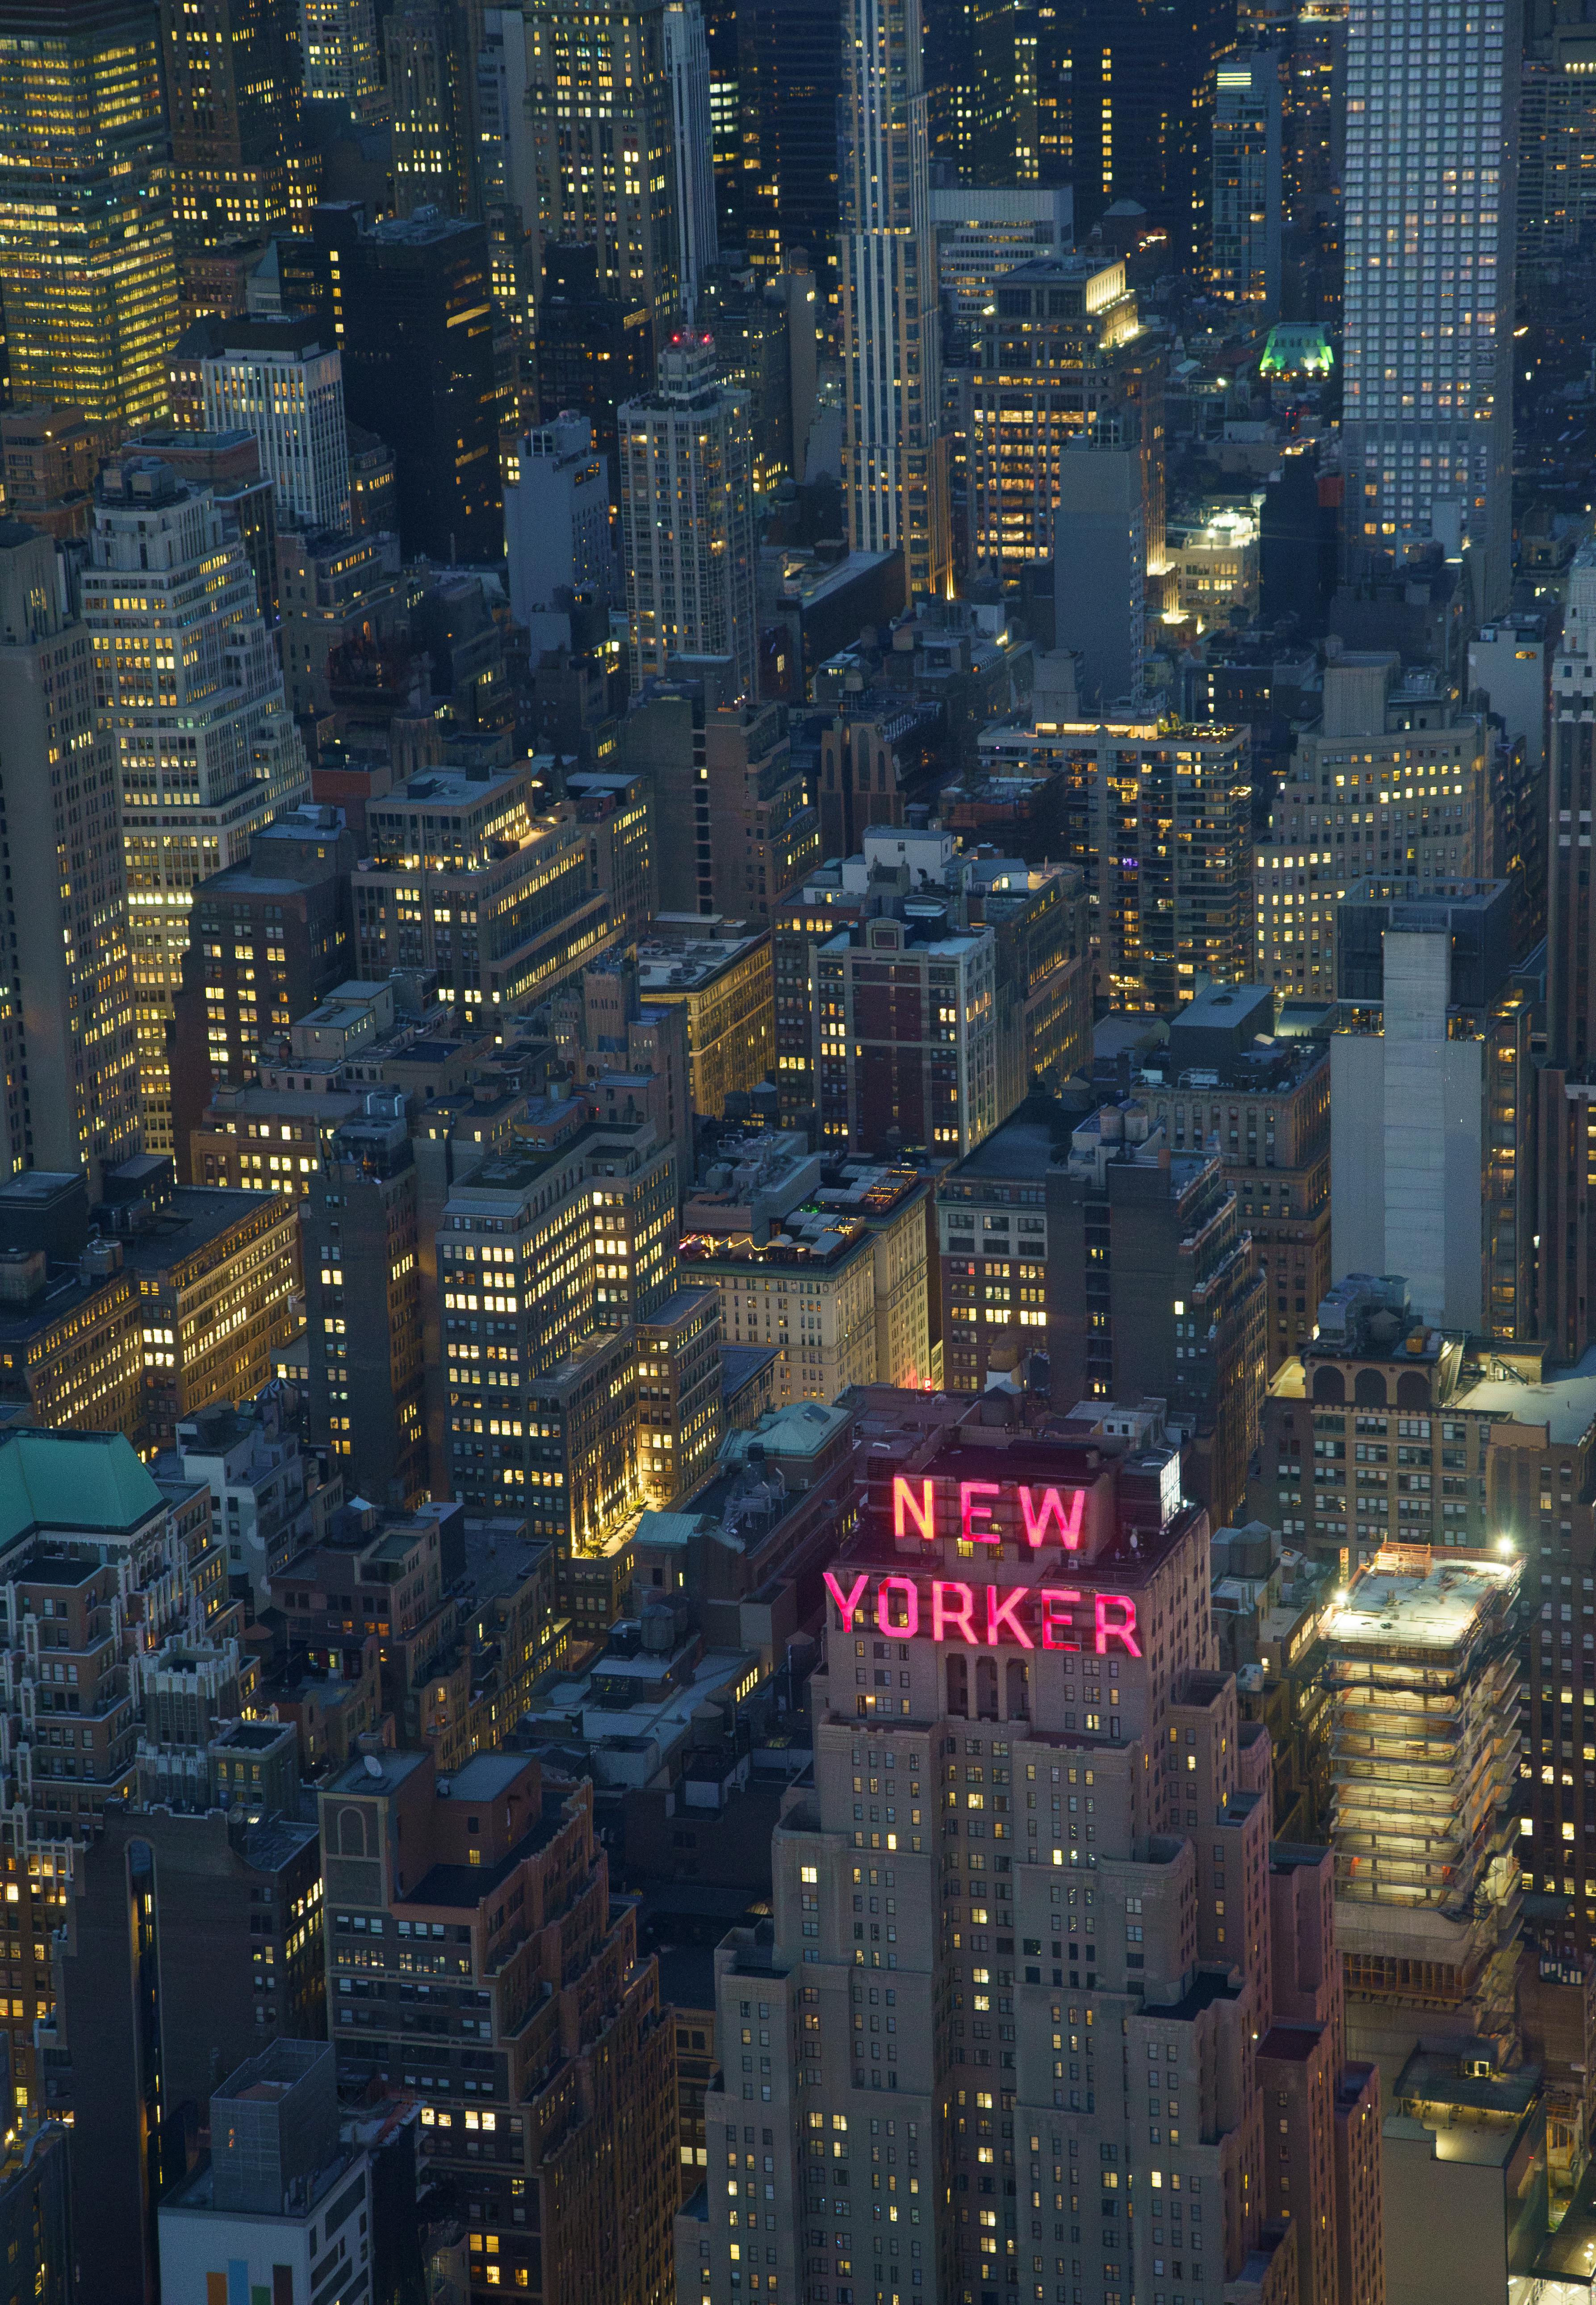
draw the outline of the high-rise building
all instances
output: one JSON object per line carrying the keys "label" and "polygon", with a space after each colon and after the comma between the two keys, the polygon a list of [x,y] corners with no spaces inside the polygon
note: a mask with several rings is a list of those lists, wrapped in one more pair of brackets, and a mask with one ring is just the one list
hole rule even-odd
{"label": "high-rise building", "polygon": [[0,112],[5,152],[0,165],[0,299],[11,400],[78,406],[89,422],[123,432],[164,414],[167,405],[166,359],[177,332],[177,281],[171,205],[170,150],[162,91],[160,14],[141,0],[8,0],[0,15]]}
{"label": "high-rise building", "polygon": [[[698,1278],[677,1284],[675,1153],[647,1122],[586,1123],[577,1103],[559,1140],[486,1161],[456,1182],[446,1204],[436,1246],[447,1391],[446,1433],[435,1435],[434,1493],[451,1492],[472,1506],[524,1513],[530,1534],[556,1543],[562,1607],[573,1606],[584,1572],[597,1571],[615,1613],[617,1544],[628,1518],[674,1464],[667,1493],[683,1494],[707,1470],[719,1440],[718,1308]],[[662,1433],[645,1404],[668,1404],[676,1429]]]}
{"label": "high-rise building", "polygon": [[465,15],[447,0],[406,0],[386,13],[386,80],[396,215],[407,218],[421,208],[437,208],[447,216],[463,217],[473,213],[471,121],[467,86],[470,61],[465,44]]}
{"label": "high-rise building", "polygon": [[132,457],[106,466],[101,477],[81,592],[84,620],[92,639],[97,712],[114,739],[122,805],[137,1029],[140,1116],[146,1152],[171,1152],[173,1139],[167,1029],[189,941],[192,892],[204,878],[246,857],[252,837],[278,812],[303,797],[308,779],[302,741],[286,710],[281,674],[258,600],[253,570],[242,543],[225,523],[209,491],[183,485],[159,460]]}
{"label": "high-rise building", "polygon": [[1336,1273],[1404,1272],[1419,1316],[1438,1326],[1507,1341],[1536,1335],[1532,1110],[1524,1108],[1532,1071],[1532,996],[1510,970],[1512,892],[1506,881],[1437,882],[1411,895],[1405,882],[1358,881],[1337,910],[1337,988],[1344,1026],[1331,1034],[1331,1238]]}
{"label": "high-rise building", "polygon": [[664,60],[670,89],[672,115],[672,162],[675,175],[675,198],[679,233],[682,302],[690,320],[693,315],[699,284],[705,271],[717,261],[718,251],[711,135],[709,57],[700,0],[666,0],[664,17]]}
{"label": "high-rise building", "polygon": [[[1270,1377],[1247,1510],[1333,1571],[1367,1564],[1384,1544],[1454,1549],[1483,1558],[1505,1533],[1527,1547],[1526,1486],[1518,1472],[1500,1473],[1491,1460],[1498,1419],[1522,1415],[1532,1425],[1552,1418],[1552,1445],[1578,1437],[1569,1421],[1580,1416],[1591,1373],[1541,1379],[1542,1356],[1534,1347],[1502,1348],[1434,1328],[1415,1314],[1405,1278],[1354,1273],[1337,1284],[1318,1309],[1316,1334]],[[1538,1541],[1549,1557],[1570,1546],[1571,1495],[1558,1499],[1565,1525],[1553,1522],[1553,1480],[1540,1483],[1534,1501],[1545,1514]],[[1506,1434],[1505,1444],[1522,1450],[1530,1445],[1524,1433]]]}
{"label": "high-rise building", "polygon": [[998,277],[1019,265],[1066,253],[1073,233],[1073,208],[1068,187],[1014,184],[995,188],[933,186],[930,210],[936,234],[940,287],[955,323],[967,331],[978,332],[986,306],[992,302]]}
{"label": "high-rise building", "polygon": [[546,245],[538,308],[536,343],[541,417],[546,425],[569,411],[588,418],[595,444],[607,462],[612,506],[616,499],[617,410],[621,404],[650,388],[655,379],[653,336],[649,310],[634,287],[600,285],[598,248],[573,240]]}
{"label": "high-rise building", "polygon": [[1146,211],[1146,227],[1163,237],[1177,268],[1197,271],[1206,251],[1215,65],[1236,37],[1236,11],[1222,0],[1069,0],[1039,28],[1039,123],[1043,180],[1072,182],[1078,237],[1083,237],[1111,207],[1128,199]]}
{"label": "high-rise building", "polygon": [[1511,452],[1517,96],[1522,52],[1517,7],[1461,13],[1447,0],[1391,0],[1348,17],[1345,185],[1346,320],[1343,344],[1344,544],[1349,570],[1382,553],[1396,557],[1434,540],[1454,555],[1467,543],[1476,613],[1494,617],[1507,606],[1512,562]]}
{"label": "high-rise building", "polygon": [[286,810],[255,836],[247,859],[208,878],[195,890],[191,922],[193,937],[183,959],[181,989],[174,995],[170,1068],[174,1157],[180,1179],[190,1179],[191,1136],[218,1084],[242,1087],[254,1076],[262,1054],[285,1036],[291,1025],[353,973],[350,880],[357,848],[337,810],[312,806]]}
{"label": "high-rise building", "polygon": [[1545,1063],[1539,1072],[1540,1168],[1537,1212],[1541,1233],[1539,1326],[1561,1360],[1577,1361],[1596,1333],[1596,1038],[1592,1024],[1596,991],[1596,911],[1591,902],[1587,846],[1596,759],[1596,544],[1582,545],[1569,571],[1563,634],[1552,668],[1548,824],[1547,1041]]}
{"label": "high-rise building", "polygon": [[0,414],[0,458],[3,462],[4,499],[7,515],[59,540],[87,534],[92,504],[94,481],[104,449],[100,432],[74,408],[13,406]]}
{"label": "high-rise building", "polygon": [[1596,216],[1596,98],[1592,95],[1592,74],[1596,66],[1596,31],[1582,6],[1567,6],[1566,2],[1556,13],[1562,21],[1533,26],[1526,11],[1526,54],[1523,70],[1516,208],[1516,258],[1528,280],[1556,280],[1558,267]]}
{"label": "high-rise building", "polygon": [[1253,1238],[1267,1288],[1267,1370],[1271,1373],[1290,1352],[1303,1350],[1331,1282],[1332,1144],[1331,1065],[1323,1041],[1277,1034],[1278,998],[1271,987],[1211,987],[1171,1019],[1166,1045],[1150,1051],[1135,1086],[1176,1154],[1217,1152],[1240,1202],[1240,1221]]}
{"label": "high-rise building", "polygon": [[695,668],[695,676],[651,683],[621,726],[620,756],[637,774],[650,774],[654,797],[653,857],[657,910],[663,914],[717,915],[764,926],[785,893],[819,861],[819,824],[800,764],[794,761],[785,710],[737,696],[722,666]]}
{"label": "high-rise building", "polygon": [[1218,1520],[1232,1521],[1245,1493],[1248,1461],[1257,1437],[1265,1371],[1265,1289],[1233,1187],[1214,1152],[1171,1152],[1167,1125],[1154,1124],[1146,1096],[1106,1105],[1083,1119],[1050,1098],[1034,1093],[972,1153],[947,1172],[937,1192],[945,1327],[945,1382],[951,1391],[981,1391],[998,1350],[1047,1353],[1055,1403],[1160,1400],[1193,1445],[1189,1471]]}
{"label": "high-rise building", "polygon": [[843,480],[852,549],[903,551],[911,593],[935,596],[947,590],[951,552],[945,460],[939,443],[940,401],[936,257],[931,231],[921,0],[848,0],[844,11],[844,83],[840,108],[839,336],[844,369]]}
{"label": "high-rise building", "polygon": [[348,2267],[334,2298],[369,2280],[377,2229],[369,2161],[364,2152],[348,2150],[341,2142],[334,2048],[331,2043],[281,2040],[245,2062],[208,2099],[213,2146],[208,2167],[168,2194],[157,2211],[162,2298],[200,2289],[218,2263],[242,2267],[246,2282],[258,2273],[272,2280],[283,2295],[312,2292],[313,2274],[332,2262]]}
{"label": "high-rise building", "polygon": [[1048,720],[1030,729],[994,728],[981,736],[982,771],[1000,776],[1012,760],[1022,775],[1057,777],[1063,855],[1084,872],[1091,901],[1097,988],[1114,1009],[1172,1011],[1193,997],[1200,974],[1226,985],[1252,980],[1247,895],[1251,794],[1249,733],[1245,728]]}
{"label": "high-rise building", "polygon": [[835,327],[838,290],[839,185],[836,109],[843,85],[843,40],[841,0],[746,0],[734,10],[734,72],[731,85],[733,120],[725,149],[716,149],[716,166],[738,179],[734,230],[722,230],[723,244],[737,248],[761,279],[792,269],[797,251],[805,252],[817,284],[819,329],[829,338]]}
{"label": "high-rise building", "polygon": [[1217,66],[1212,139],[1210,281],[1214,293],[1226,301],[1256,307],[1255,318],[1274,319],[1280,297],[1283,215],[1282,153],[1282,57],[1273,47],[1254,47],[1223,56]]}
{"label": "high-rise building", "polygon": [[1358,879],[1405,880],[1416,898],[1442,883],[1485,877],[1492,868],[1492,839],[1488,808],[1489,750],[1478,714],[1459,712],[1451,695],[1424,667],[1401,678],[1393,656],[1347,654],[1326,668],[1320,722],[1303,731],[1270,811],[1269,835],[1253,852],[1254,978],[1282,991],[1330,998],[1335,994],[1337,906]]}
{"label": "high-rise building", "polygon": [[[721,1335],[729,1346],[772,1346],[778,1353],[773,1395],[778,1408],[806,1400],[832,1404],[852,1385],[922,1387],[933,1381],[928,1306],[927,1224],[928,1176],[924,1170],[856,1161],[826,1161],[818,1185],[762,1238],[739,1228],[742,1211],[717,1212],[715,1193],[694,1195],[683,1221],[693,1228],[683,1248],[683,1269],[696,1281],[712,1285],[719,1295]],[[799,1156],[798,1174],[813,1178],[816,1165]],[[737,1170],[759,1153],[745,1143]],[[726,1201],[741,1198],[734,1186]]]}
{"label": "high-rise building", "polygon": [[381,435],[393,451],[402,546],[407,555],[444,562],[497,563],[503,544],[493,313],[483,225],[442,216],[435,208],[383,221],[366,233],[353,225],[327,253],[330,299],[340,324],[345,407],[352,421]]}
{"label": "high-rise building", "polygon": [[681,236],[676,203],[672,75],[666,61],[666,0],[539,0],[527,14],[529,100],[535,125],[540,225],[547,241],[590,244],[597,253],[597,286],[602,293],[647,310],[656,354],[662,349],[677,316],[681,299]]}
{"label": "high-rise building", "polygon": [[1164,566],[1163,390],[1161,357],[1142,335],[1136,294],[1126,287],[1124,263],[1085,255],[1035,258],[1002,274],[984,310],[971,385],[969,451],[971,548],[975,558],[1002,567],[1013,562],[1072,557],[1077,549],[1071,521],[1072,485],[1063,460],[1066,451],[1080,445],[1129,452],[1140,469],[1145,573],[1158,574]]}
{"label": "high-rise building", "polygon": [[[855,1531],[828,1573],[826,1658],[814,1680],[815,1789],[776,1829],[770,1920],[728,1935],[715,1954],[719,2076],[704,2100],[710,2183],[702,2213],[677,2229],[698,2241],[696,2298],[732,2305],[756,2269],[780,2298],[832,2284],[943,2305],[964,2295],[1055,2305],[1179,2292],[1184,2299],[1322,2297],[1323,2231],[1340,2222],[1329,2137],[1277,2110],[1282,2064],[1320,2062],[1315,2112],[1363,2083],[1342,2067],[1338,2004],[1308,1928],[1283,1899],[1277,1949],[1264,1739],[1238,1722],[1235,1679],[1213,1670],[1206,1516],[1181,1497],[1176,1452],[969,1428],[879,1455]],[[1378,2191],[1360,2186],[1354,2263],[1377,2263]],[[1384,2290],[1367,2282],[1346,2292],[1370,2305]],[[1267,2224],[1274,2200],[1292,2210],[1290,2224]]]}
{"label": "high-rise building", "polygon": [[[1430,1560],[1428,1551],[1393,1543],[1358,1575],[1327,1620],[1327,1672],[1334,1690],[1332,1829],[1336,1855],[1336,1934],[1346,1972],[1349,2040],[1356,2054],[1380,2065],[1388,2088],[1419,2042],[1493,2042],[1499,2064],[1517,2061],[1520,1864],[1512,1799],[1519,1752],[1515,1688],[1521,1671],[1515,1603],[1521,1564],[1511,1559]],[[1426,1765],[1415,1769],[1415,1741]]]}
{"label": "high-rise building", "polygon": [[282,522],[309,528],[346,530],[350,527],[349,463],[340,352],[329,344],[319,320],[298,317],[225,322],[220,350],[202,360],[206,426],[214,432],[244,430],[259,443],[262,468],[275,484],[276,513]]}
{"label": "high-rise building", "polygon": [[410,1506],[428,1492],[428,1461],[423,1387],[418,1180],[401,1093],[377,1090],[367,1096],[365,1114],[344,1121],[312,1180],[302,1213],[310,1401],[314,1429],[327,1435],[349,1491],[385,1506]]}
{"label": "high-rise building", "polygon": [[[671,2028],[658,2004],[656,1962],[637,1947],[635,1908],[610,1899],[607,1858],[595,1829],[590,1786],[544,1781],[535,1758],[484,1752],[445,1776],[429,1754],[404,1749],[331,1774],[319,1795],[327,1858],[326,1961],[340,2080],[360,2088],[374,2080],[420,2097],[424,2176],[473,2205],[467,2242],[471,2295],[538,2288],[548,2297],[588,2293],[604,2305],[661,2305],[670,2292],[672,2218],[679,2199]],[[422,1967],[472,1995],[472,2034],[406,2026]],[[532,2010],[543,2011],[545,2030],[527,2022]],[[519,1926],[525,1933],[513,1959],[506,1956]]]}
{"label": "high-rise building", "polygon": [[607,599],[611,581],[610,481],[605,456],[595,449],[591,421],[565,410],[550,422],[521,436],[504,489],[505,557],[512,614],[524,625],[536,615],[556,611],[561,591]]}
{"label": "high-rise building", "polygon": [[334,116],[361,125],[373,125],[387,116],[383,51],[373,0],[300,0],[300,38],[303,51],[304,99],[331,107]]}
{"label": "high-rise building", "polygon": [[33,1168],[66,1172],[85,1166],[97,1195],[101,1170],[138,1150],[138,1073],[115,744],[96,712],[95,654],[87,625],[64,611],[64,587],[53,540],[15,519],[0,523],[0,720],[6,731],[0,787],[0,896],[10,978],[0,1012],[5,1086],[0,1108],[0,1164],[8,1174]]}
{"label": "high-rise building", "polygon": [[881,916],[837,931],[816,948],[813,963],[816,1109],[820,1134],[829,1145],[877,1155],[904,1144],[943,1159],[972,1152],[1000,1121],[997,936],[992,929],[956,930],[940,906],[919,920],[910,906],[904,918]]}
{"label": "high-rise building", "polygon": [[260,612],[275,628],[279,614],[278,542],[275,483],[263,469],[260,443],[253,431],[231,428],[218,432],[186,426],[148,427],[123,444],[124,451],[152,456],[168,464],[181,481],[208,489],[223,519],[235,523],[253,569]]}
{"label": "high-rise building", "polygon": [[659,356],[657,389],[618,411],[622,555],[625,566],[634,686],[667,674],[677,655],[729,659],[732,696],[752,700],[756,685],[755,558],[752,510],[752,446],[747,395],[724,386],[716,376],[714,339],[690,330],[677,333]]}
{"label": "high-rise building", "polygon": [[115,1811],[72,1869],[55,1872],[51,1926],[62,1933],[47,2088],[50,2102],[71,2117],[76,2180],[97,2213],[78,2222],[79,2267],[81,2284],[108,2305],[142,2305],[161,2289],[154,2261],[159,2201],[169,2184],[188,2175],[182,2106],[203,2103],[217,2074],[284,2041],[326,2044],[320,1858],[315,1822],[290,1815],[244,1823],[217,1806],[201,1813]]}
{"label": "high-rise building", "polygon": [[288,222],[296,200],[295,165],[301,155],[303,63],[295,0],[225,0],[202,17],[184,8],[178,0],[161,0],[161,38],[171,148],[174,214],[179,249],[197,253],[227,241],[258,241]]}
{"label": "high-rise building", "polygon": [[353,886],[355,974],[376,982],[397,967],[436,972],[440,995],[486,1025],[539,999],[613,940],[608,899],[590,885],[585,838],[571,810],[552,817],[538,815],[531,762],[484,777],[443,769],[414,776],[368,804],[366,838],[371,853],[358,863]]}

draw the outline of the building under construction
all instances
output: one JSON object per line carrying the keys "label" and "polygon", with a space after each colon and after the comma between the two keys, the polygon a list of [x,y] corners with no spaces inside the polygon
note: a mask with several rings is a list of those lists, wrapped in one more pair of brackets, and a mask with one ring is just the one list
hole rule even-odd
{"label": "building under construction", "polygon": [[1388,2090],[1418,2040],[1478,2040],[1481,2059],[1500,2067],[1518,2055],[1515,1994],[1520,1885],[1511,1807],[1517,1765],[1517,1561],[1393,1545],[1381,1551],[1328,1612],[1324,1624],[1333,1704],[1331,1815],[1336,1854],[1337,1935],[1346,1964],[1349,2054],[1380,2064]]}

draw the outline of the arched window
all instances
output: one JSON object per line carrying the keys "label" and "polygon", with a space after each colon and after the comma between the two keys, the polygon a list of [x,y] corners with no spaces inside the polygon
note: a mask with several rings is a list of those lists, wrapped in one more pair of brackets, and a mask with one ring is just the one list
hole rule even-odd
{"label": "arched window", "polygon": [[337,1816],[337,1853],[343,1856],[364,1858],[368,1855],[366,1814],[361,1807],[352,1806],[341,1808]]}
{"label": "arched window", "polygon": [[1345,1401],[1345,1386],[1342,1373],[1333,1366],[1322,1365],[1315,1370],[1312,1383],[1312,1397],[1315,1401],[1340,1404]]}
{"label": "arched window", "polygon": [[1387,1382],[1383,1372],[1366,1368],[1359,1371],[1355,1381],[1354,1399],[1357,1406],[1384,1408],[1388,1404]]}

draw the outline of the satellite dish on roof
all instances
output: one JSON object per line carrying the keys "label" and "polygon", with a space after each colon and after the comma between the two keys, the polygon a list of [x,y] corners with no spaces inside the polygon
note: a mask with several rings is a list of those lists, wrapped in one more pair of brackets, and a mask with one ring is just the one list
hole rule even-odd
{"label": "satellite dish on roof", "polygon": [[369,1754],[363,1756],[363,1764],[366,1773],[370,1777],[380,1781],[383,1774],[381,1763],[373,1756]]}

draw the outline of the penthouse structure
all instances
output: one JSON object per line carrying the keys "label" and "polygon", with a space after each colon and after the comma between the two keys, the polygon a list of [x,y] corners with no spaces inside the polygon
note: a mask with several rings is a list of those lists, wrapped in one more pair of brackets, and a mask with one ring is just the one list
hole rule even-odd
{"label": "penthouse structure", "polygon": [[[971,1427],[873,1454],[857,1529],[827,1574],[826,1655],[816,1682],[814,1786],[787,1806],[774,1835],[771,1921],[730,1933],[715,1955],[719,2076],[703,2106],[711,2184],[678,2224],[678,2267],[716,2305],[746,2293],[733,2272],[807,2296],[831,2281],[938,2301],[976,2293],[1031,2305],[1101,2305],[1161,2281],[1190,2299],[1295,2293],[1323,2252],[1314,2237],[1344,2198],[1361,2268],[1371,2261],[1374,2190],[1342,2183],[1306,2120],[1278,2127],[1282,2068],[1322,2063],[1315,2110],[1359,2080],[1343,2071],[1335,2005],[1286,1931],[1276,1956],[1263,1739],[1239,1723],[1234,1680],[1213,1669],[1204,1513],[1181,1498],[1177,1455]],[[1290,2225],[1269,2222],[1274,2199],[1291,2206]]]}

